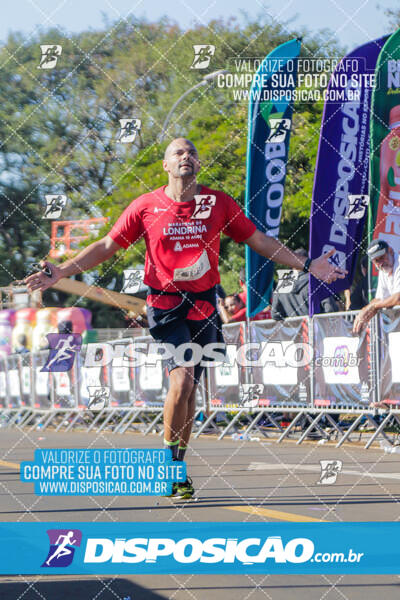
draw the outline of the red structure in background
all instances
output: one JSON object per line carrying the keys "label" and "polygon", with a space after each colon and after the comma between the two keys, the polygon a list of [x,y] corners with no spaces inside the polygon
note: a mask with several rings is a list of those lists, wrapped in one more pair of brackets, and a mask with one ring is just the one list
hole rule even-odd
{"label": "red structure in background", "polygon": [[72,255],[77,251],[80,243],[91,235],[97,233],[98,230],[108,219],[104,217],[92,218],[84,220],[53,221],[51,231],[51,248],[49,254],[51,258],[58,258],[64,255]]}

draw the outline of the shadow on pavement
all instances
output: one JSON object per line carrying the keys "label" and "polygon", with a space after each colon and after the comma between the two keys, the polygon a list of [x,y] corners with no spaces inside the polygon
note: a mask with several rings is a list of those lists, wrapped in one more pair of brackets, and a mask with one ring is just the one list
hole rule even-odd
{"label": "shadow on pavement", "polygon": [[162,596],[126,579],[103,576],[96,576],[90,579],[78,578],[74,580],[66,579],[45,579],[38,576],[33,579],[24,577],[24,582],[17,581],[13,582],[9,581],[3,583],[4,578],[0,577],[0,597],[9,600],[56,600],[63,598],[75,600],[87,600],[93,598],[97,600],[166,600],[166,596]]}

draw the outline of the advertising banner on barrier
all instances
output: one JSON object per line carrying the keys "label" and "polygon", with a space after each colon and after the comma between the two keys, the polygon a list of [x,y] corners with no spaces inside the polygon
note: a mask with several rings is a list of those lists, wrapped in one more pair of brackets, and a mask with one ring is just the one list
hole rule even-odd
{"label": "advertising banner on barrier", "polygon": [[367,408],[372,400],[371,385],[371,354],[373,341],[370,337],[370,328],[365,329],[360,338],[352,335],[353,319],[350,313],[337,313],[331,316],[323,315],[315,315],[313,319],[314,361],[314,408]]}
{"label": "advertising banner on barrier", "polygon": [[34,408],[41,410],[50,410],[52,403],[51,395],[52,393],[51,387],[53,374],[46,371],[41,371],[46,361],[48,355],[48,351],[42,351],[32,355],[32,375],[34,395]]}
{"label": "advertising banner on barrier", "polygon": [[134,383],[135,399],[134,403],[136,407],[151,408],[163,408],[165,398],[168,388],[168,379],[165,367],[160,359],[160,355],[149,352],[149,347],[154,341],[152,337],[149,336],[145,337],[138,337],[133,340],[133,349],[136,356],[141,356],[140,364],[135,367]]}
{"label": "advertising banner on barrier", "polygon": [[223,325],[223,333],[224,339],[227,345],[226,352],[226,359],[224,363],[217,363],[207,369],[209,392],[209,409],[215,409],[221,407],[229,409],[237,409],[246,407],[246,401],[240,394],[240,389],[242,385],[247,383],[248,370],[237,360],[240,347],[245,343],[245,323]]}
{"label": "advertising banner on barrier", "polygon": [[394,309],[390,310],[386,309],[385,311],[380,311],[379,318],[379,338],[380,342],[379,347],[379,380],[378,378],[380,392],[379,396],[380,400],[395,408],[400,407],[400,371],[399,367],[400,345],[400,309]]}
{"label": "advertising banner on barrier", "polygon": [[[261,231],[273,237],[278,237],[281,218],[287,162],[288,158],[293,104],[292,92],[296,89],[297,71],[297,61],[301,46],[300,40],[291,40],[275,48],[262,62],[254,78],[250,93],[248,116],[247,166],[246,181],[246,214],[257,226]],[[268,305],[272,288],[273,262],[258,254],[246,246],[247,315],[251,318]],[[286,82],[277,89],[271,80],[274,74]],[[269,91],[280,94],[278,100],[265,100],[265,94]]]}
{"label": "advertising banner on barrier", "polygon": [[122,339],[109,342],[112,347],[113,357],[110,363],[111,367],[109,371],[110,375],[110,399],[109,403],[111,407],[120,407],[133,406],[134,400],[134,367],[130,366],[127,359],[132,345],[128,339]]}
{"label": "advertising banner on barrier", "polygon": [[0,408],[6,408],[8,405],[8,396],[7,375],[6,356],[2,355],[4,356],[0,356]]}
{"label": "advertising banner on barrier", "polygon": [[21,391],[20,371],[19,366],[19,356],[14,354],[6,357],[6,363],[8,384],[9,394],[9,399],[8,408],[17,408],[22,406]]}
{"label": "advertising banner on barrier", "polygon": [[32,380],[32,356],[30,353],[19,355],[18,365],[19,379],[20,380],[21,406],[26,407],[33,407]]}
{"label": "advertising banner on barrier", "polygon": [[278,406],[299,407],[303,408],[311,405],[310,356],[312,349],[309,338],[309,319],[300,317],[278,322],[269,320],[265,321],[251,322],[250,327],[251,342],[254,346],[254,355],[255,363],[252,369],[252,384],[257,385],[258,407]]}
{"label": "advertising banner on barrier", "polygon": [[380,51],[387,37],[372,41],[354,50],[343,58],[332,75],[328,87],[328,94],[332,89],[341,90],[345,95],[345,101],[339,103],[328,98],[325,103],[320,136],[318,154],[315,173],[310,221],[310,256],[314,258],[336,247],[337,252],[333,256],[333,260],[348,271],[348,275],[330,285],[323,284],[315,278],[310,277],[310,315],[320,312],[320,302],[331,294],[349,288],[352,284],[368,206],[369,158],[369,124],[371,99],[374,83],[373,78],[376,62]]}
{"label": "advertising banner on barrier", "polygon": [[58,523],[10,523],[0,524],[0,535],[4,542],[0,549],[0,574],[38,574],[42,575],[105,574],[257,574],[372,574],[397,573],[400,556],[397,531],[400,535],[400,523],[310,523],[222,522],[191,522],[189,535],[186,523],[140,522],[95,523],[91,522]]}

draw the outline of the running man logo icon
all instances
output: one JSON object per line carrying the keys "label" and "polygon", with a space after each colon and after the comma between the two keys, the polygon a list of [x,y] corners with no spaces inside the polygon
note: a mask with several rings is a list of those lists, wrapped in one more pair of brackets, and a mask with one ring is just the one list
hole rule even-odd
{"label": "running man logo icon", "polygon": [[124,271],[124,281],[123,286],[121,292],[124,293],[131,293],[133,294],[138,292],[142,284],[144,277],[144,269],[137,269],[135,270],[129,269]]}
{"label": "running man logo icon", "polygon": [[334,369],[334,375],[348,375],[349,371],[349,363],[350,351],[347,345],[336,346],[334,353],[334,358],[338,360]]}
{"label": "running man logo icon", "polygon": [[45,196],[46,204],[45,215],[41,218],[48,219],[58,219],[61,215],[62,211],[66,204],[67,200],[66,195],[56,195],[50,194]]}
{"label": "running man logo icon", "polygon": [[75,549],[81,545],[82,537],[82,531],[73,529],[72,530],[64,529],[53,529],[47,531],[50,543],[48,554],[44,562],[41,566],[44,567],[51,567],[56,568],[69,566],[73,560]]}
{"label": "running man logo icon", "polygon": [[328,260],[332,265],[337,266],[344,269],[346,268],[346,254],[342,251],[338,250],[333,246],[329,244],[325,244],[322,250],[323,255],[324,254],[328,252],[332,249],[335,249],[335,252]]}
{"label": "running man logo icon", "polygon": [[257,407],[259,401],[264,390],[264,384],[242,384],[239,388],[239,405],[247,407]]}
{"label": "running man logo icon", "polygon": [[349,195],[348,198],[349,202],[347,214],[346,213],[345,218],[350,219],[359,219],[363,218],[366,211],[368,207],[369,201],[369,195]]}
{"label": "running man logo icon", "polygon": [[192,64],[190,67],[192,69],[200,69],[198,70],[206,69],[209,65],[212,57],[215,53],[215,45],[193,45],[194,54],[195,54]]}
{"label": "running man logo icon", "polygon": [[40,63],[37,68],[42,69],[51,69],[55,68],[58,59],[61,55],[62,51],[62,45],[40,45],[42,55],[41,58]]}
{"label": "running man logo icon", "polygon": [[280,143],[284,141],[286,136],[290,131],[291,123],[290,119],[270,118],[268,122],[270,127],[270,134],[267,141],[273,143]]}
{"label": "running man logo icon", "polygon": [[216,195],[195,195],[194,197],[196,204],[194,211],[190,219],[206,219],[210,217],[212,208],[216,203]]}
{"label": "running man logo icon", "polygon": [[49,333],[47,337],[50,349],[48,358],[44,366],[42,367],[41,372],[65,372],[71,369],[75,358],[75,354],[80,350],[82,343],[82,338],[80,334],[67,334]]}
{"label": "running man logo icon", "polygon": [[88,404],[87,409],[93,411],[99,411],[104,409],[108,404],[109,399],[110,395],[110,388],[107,386],[88,386],[89,394],[89,400]]}
{"label": "running man logo icon", "polygon": [[137,133],[140,133],[141,125],[141,119],[129,118],[131,119],[119,119],[120,125],[120,130],[119,135],[117,141],[121,143],[132,143],[136,138]]}
{"label": "running man logo icon", "polygon": [[278,283],[275,291],[281,293],[291,293],[300,271],[287,270],[283,270],[278,270]]}
{"label": "running man logo icon", "polygon": [[316,483],[322,485],[331,485],[335,483],[338,475],[342,469],[342,461],[338,460],[320,460],[321,471],[320,480]]}

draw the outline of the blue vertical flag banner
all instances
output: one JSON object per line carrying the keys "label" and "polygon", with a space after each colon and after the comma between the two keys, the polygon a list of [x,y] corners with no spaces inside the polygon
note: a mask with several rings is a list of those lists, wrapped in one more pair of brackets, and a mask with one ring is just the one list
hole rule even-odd
{"label": "blue vertical flag banner", "polygon": [[333,248],[337,250],[331,261],[347,270],[349,275],[329,285],[310,277],[310,316],[320,311],[320,302],[334,293],[338,293],[350,287],[352,283],[368,208],[369,156],[369,129],[371,98],[375,83],[375,68],[379,54],[387,38],[383,37],[357,48],[342,59],[331,76],[327,91],[321,127],[318,153],[316,165],[310,221],[310,257],[315,258]]}
{"label": "blue vertical flag banner", "polygon": [[[293,95],[297,82],[297,64],[301,46],[300,40],[291,40],[274,49],[263,61],[253,79],[249,100],[247,158],[245,211],[247,215],[261,231],[273,237],[278,237],[281,217],[287,161],[288,157],[293,105]],[[272,289],[273,269],[273,262],[259,255],[246,246],[247,316],[252,317],[269,304]]]}

